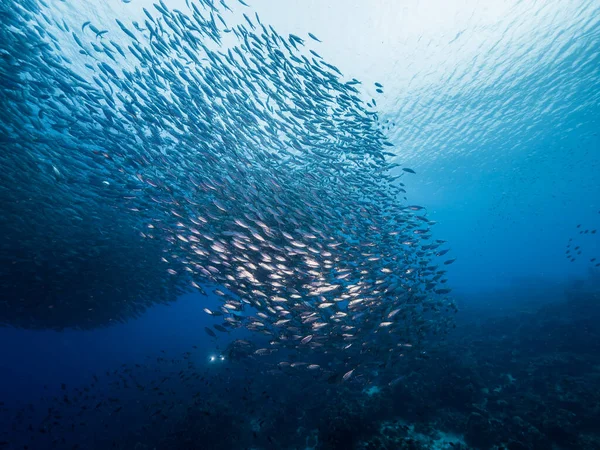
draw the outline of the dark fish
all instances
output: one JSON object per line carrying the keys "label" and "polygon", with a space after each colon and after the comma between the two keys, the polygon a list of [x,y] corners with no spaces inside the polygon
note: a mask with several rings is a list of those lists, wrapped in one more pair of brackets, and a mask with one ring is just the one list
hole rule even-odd
{"label": "dark fish", "polygon": [[205,331],[208,335],[212,337],[216,337],[216,335],[213,330],[207,327],[204,327]]}
{"label": "dark fish", "polygon": [[314,34],[310,33],[308,33],[308,36],[314,40],[318,42],[323,42],[317,38]]}

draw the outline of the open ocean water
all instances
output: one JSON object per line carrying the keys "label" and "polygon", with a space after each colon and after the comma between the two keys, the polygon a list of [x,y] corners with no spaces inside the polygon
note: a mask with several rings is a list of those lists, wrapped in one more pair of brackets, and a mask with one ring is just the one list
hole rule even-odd
{"label": "open ocean water", "polygon": [[416,2],[384,0],[0,0],[0,450],[359,449],[600,450],[600,0],[427,0]]}

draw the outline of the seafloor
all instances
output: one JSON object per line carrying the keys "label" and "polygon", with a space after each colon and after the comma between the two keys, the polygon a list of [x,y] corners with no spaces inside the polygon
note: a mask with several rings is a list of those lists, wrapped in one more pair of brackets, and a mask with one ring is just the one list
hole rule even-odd
{"label": "seafloor", "polygon": [[390,368],[344,382],[335,377],[322,378],[307,371],[287,371],[251,356],[244,358],[230,352],[228,364],[210,367],[195,362],[193,349],[175,360],[163,355],[148,362],[123,366],[120,370],[100,374],[87,386],[72,388],[64,385],[60,393],[16,412],[7,406],[0,409],[2,423],[11,424],[9,434],[0,436],[0,448],[117,449],[413,449],[600,449],[600,287],[587,285],[568,289],[562,300],[518,311],[512,307],[484,318],[481,310],[466,306],[458,316],[456,330],[431,351],[410,355],[392,370],[394,378],[390,379]]}

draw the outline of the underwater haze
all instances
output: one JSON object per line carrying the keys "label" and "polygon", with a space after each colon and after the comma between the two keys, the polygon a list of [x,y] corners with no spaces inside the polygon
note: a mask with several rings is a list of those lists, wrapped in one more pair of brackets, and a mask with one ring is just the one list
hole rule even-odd
{"label": "underwater haze", "polygon": [[307,0],[0,0],[0,450],[9,449],[298,449],[460,449],[465,450],[600,449],[600,0],[475,1]]}

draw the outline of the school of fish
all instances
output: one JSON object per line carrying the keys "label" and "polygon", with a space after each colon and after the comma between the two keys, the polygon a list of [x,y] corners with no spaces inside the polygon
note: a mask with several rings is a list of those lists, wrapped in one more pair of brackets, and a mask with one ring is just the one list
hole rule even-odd
{"label": "school of fish", "polygon": [[582,224],[577,224],[575,228],[579,237],[575,241],[573,237],[570,237],[566,246],[565,257],[572,263],[583,257],[588,260],[590,267],[596,268],[600,267],[600,263],[597,255],[593,254],[582,255],[584,247],[588,247],[590,243],[592,248],[597,248],[598,239],[597,238],[597,228],[586,228],[582,227]]}
{"label": "school of fish", "polygon": [[[110,30],[99,28],[92,18],[76,27],[50,15],[45,0],[20,0],[0,3],[0,108],[0,140],[4,149],[0,155],[1,258],[0,281],[5,296],[0,305],[0,323],[29,328],[91,328],[135,317],[154,303],[172,301],[185,291],[211,289],[221,300],[221,308],[205,312],[223,319],[222,329],[244,327],[267,336],[268,344],[255,355],[294,350],[306,355],[306,369],[319,370],[309,355],[333,353],[358,360],[370,352],[395,358],[431,333],[442,333],[450,324],[455,307],[445,283],[446,266],[453,263],[442,240],[433,238],[427,208],[407,202],[402,176],[414,176],[414,170],[395,163],[377,114],[375,99],[365,102],[358,79],[348,80],[311,48],[320,41],[314,34],[281,36],[241,1],[231,6],[224,1],[189,1],[187,11],[171,10],[161,0],[146,10],[144,23],[117,18]],[[229,16],[243,7],[243,22],[228,26]],[[342,380],[351,378],[356,366],[349,365]]]}

